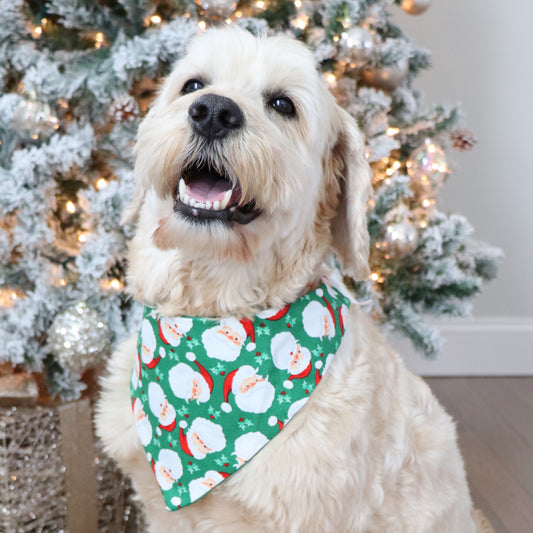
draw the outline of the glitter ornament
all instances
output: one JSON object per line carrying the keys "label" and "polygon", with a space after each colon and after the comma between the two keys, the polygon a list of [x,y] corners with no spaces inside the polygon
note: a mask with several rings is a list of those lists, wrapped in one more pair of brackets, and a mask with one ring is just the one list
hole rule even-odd
{"label": "glitter ornament", "polygon": [[53,115],[50,105],[48,103],[39,101],[31,97],[27,97],[18,103],[14,110],[12,118],[12,126],[20,135],[28,139],[41,140],[45,140],[49,138],[59,126],[59,121],[57,116]]}
{"label": "glitter ornament", "polygon": [[409,72],[409,62],[407,58],[403,58],[391,65],[373,66],[367,66],[362,71],[362,77],[366,85],[380,89],[389,92],[395,89],[406,79]]}
{"label": "glitter ornament", "polygon": [[402,0],[401,7],[406,13],[415,15],[420,14],[424,12],[429,8],[431,4],[431,0]]}
{"label": "glitter ornament", "polygon": [[200,8],[201,14],[210,19],[219,20],[231,17],[235,11],[237,6],[237,0],[195,0],[196,5]]}
{"label": "glitter ornament", "polygon": [[111,346],[109,329],[95,310],[89,308],[85,302],[81,301],[55,317],[48,331],[48,344],[57,361],[64,367],[79,372],[97,364],[104,356],[108,355]]}
{"label": "glitter ornament", "polygon": [[408,173],[411,178],[411,187],[420,197],[427,198],[435,195],[449,172],[445,153],[442,148],[434,143],[431,139],[427,138],[422,146],[414,151],[406,163]]}
{"label": "glitter ornament", "polygon": [[340,63],[351,68],[360,68],[365,65],[369,61],[371,53],[374,47],[374,35],[366,29],[358,26],[355,26],[342,33],[338,42],[338,53],[337,57]]}
{"label": "glitter ornament", "polygon": [[413,252],[417,245],[418,241],[418,234],[416,229],[412,223],[407,219],[397,222],[391,222],[386,225],[381,244],[381,249],[389,256],[395,258],[401,258]]}

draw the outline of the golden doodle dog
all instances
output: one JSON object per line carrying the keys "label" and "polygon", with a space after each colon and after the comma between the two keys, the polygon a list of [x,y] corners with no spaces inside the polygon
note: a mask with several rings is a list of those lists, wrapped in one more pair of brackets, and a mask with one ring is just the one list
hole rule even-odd
{"label": "golden doodle dog", "polygon": [[372,188],[361,135],[353,119],[335,103],[317,72],[312,55],[302,44],[285,37],[257,38],[242,30],[218,29],[197,36],[163,85],[160,94],[139,129],[136,153],[134,200],[124,213],[124,222],[136,222],[136,233],[130,245],[128,284],[132,295],[146,305],[140,336],[125,341],[111,357],[95,422],[106,450],[131,477],[153,532],[238,533],[263,532],[474,533],[470,496],[453,423],[421,379],[411,374],[367,317],[323,264],[334,251],[347,274],[363,280],[368,276],[368,238],[364,208]]}

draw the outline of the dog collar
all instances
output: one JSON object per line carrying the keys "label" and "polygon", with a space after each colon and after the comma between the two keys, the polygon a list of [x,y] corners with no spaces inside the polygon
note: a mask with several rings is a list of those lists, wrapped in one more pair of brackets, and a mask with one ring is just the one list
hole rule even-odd
{"label": "dog collar", "polygon": [[130,388],[133,413],[138,434],[161,490],[168,510],[177,510],[199,499],[240,468],[277,435],[309,398],[327,369],[342,340],[346,314],[351,300],[324,281],[319,287],[282,309],[260,312],[253,320],[231,318],[217,319],[159,316],[153,308],[145,305]]}

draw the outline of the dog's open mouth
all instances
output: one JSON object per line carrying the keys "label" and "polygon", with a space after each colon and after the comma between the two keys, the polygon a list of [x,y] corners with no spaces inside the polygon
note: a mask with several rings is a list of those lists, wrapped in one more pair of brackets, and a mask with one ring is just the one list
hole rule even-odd
{"label": "dog's open mouth", "polygon": [[219,173],[205,164],[188,166],[183,172],[179,180],[175,193],[175,201],[174,210],[192,220],[203,221],[217,220],[229,224],[236,222],[240,224],[248,224],[261,213],[253,200],[241,206],[242,194],[239,184],[235,184],[225,175]]}

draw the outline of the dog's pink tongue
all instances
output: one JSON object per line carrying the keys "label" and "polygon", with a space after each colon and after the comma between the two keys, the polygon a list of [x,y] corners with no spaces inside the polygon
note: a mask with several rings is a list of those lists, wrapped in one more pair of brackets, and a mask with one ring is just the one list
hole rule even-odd
{"label": "dog's pink tongue", "polygon": [[[209,176],[202,176],[202,178],[190,182],[187,186],[187,193],[190,197],[199,202],[220,202],[224,199],[224,195],[231,189],[231,182],[213,177]],[[241,194],[237,187],[232,193],[230,202],[237,202],[240,200]]]}

